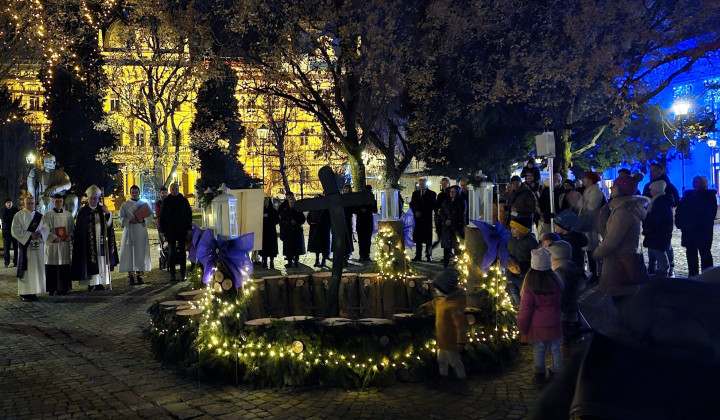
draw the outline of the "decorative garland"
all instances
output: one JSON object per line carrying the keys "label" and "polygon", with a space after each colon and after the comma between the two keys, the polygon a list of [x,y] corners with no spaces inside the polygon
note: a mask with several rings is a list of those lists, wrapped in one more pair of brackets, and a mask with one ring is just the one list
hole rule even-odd
{"label": "decorative garland", "polygon": [[[257,387],[320,384],[352,388],[389,385],[398,381],[419,381],[437,375],[434,319],[430,316],[418,316],[399,319],[389,324],[372,325],[354,322],[339,326],[331,326],[312,320],[293,322],[276,321],[264,326],[245,326],[249,304],[256,292],[256,287],[249,281],[240,289],[225,290],[226,277],[220,266],[210,285],[202,285],[202,266],[189,273],[191,283],[205,292],[201,299],[191,303],[203,312],[194,318],[179,316],[156,303],[150,308],[151,322],[146,334],[157,356],[166,363],[176,364],[192,375],[213,380],[249,383]],[[517,331],[504,310],[495,315],[493,299],[485,299],[488,308],[470,316],[466,352],[469,371],[481,372],[495,371],[511,362],[518,351]],[[378,267],[396,281],[407,278],[407,273],[394,273],[390,270],[397,252],[383,246],[391,235],[383,229],[379,235]],[[488,288],[481,290],[490,298],[492,290],[499,290],[499,280],[488,282]]]}

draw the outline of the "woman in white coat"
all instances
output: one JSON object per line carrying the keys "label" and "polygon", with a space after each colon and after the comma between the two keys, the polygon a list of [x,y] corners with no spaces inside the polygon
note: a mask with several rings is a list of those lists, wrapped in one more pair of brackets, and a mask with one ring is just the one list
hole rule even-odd
{"label": "woman in white coat", "polygon": [[134,185],[130,189],[131,198],[120,206],[118,220],[123,225],[123,230],[119,260],[119,272],[129,272],[129,280],[131,285],[144,283],[142,276],[144,272],[152,269],[151,265],[149,239],[147,225],[152,219],[149,204],[140,199],[140,188]]}

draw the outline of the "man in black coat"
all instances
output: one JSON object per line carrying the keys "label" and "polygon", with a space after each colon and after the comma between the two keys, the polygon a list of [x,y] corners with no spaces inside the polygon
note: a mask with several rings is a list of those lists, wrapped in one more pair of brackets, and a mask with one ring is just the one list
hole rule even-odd
{"label": "man in black coat", "polygon": [[[371,261],[370,254],[371,241],[374,221],[373,220],[373,214],[378,212],[376,200],[373,204],[369,204],[355,208],[356,220],[356,231],[358,235],[359,257],[359,262],[367,262]],[[371,185],[366,185],[365,190],[373,191]]]}
{"label": "man in black coat", "polygon": [[426,187],[426,178],[421,178],[418,182],[418,190],[414,191],[411,198],[410,207],[414,214],[415,220],[415,227],[413,233],[413,240],[416,244],[416,253],[414,261],[421,261],[423,244],[425,244],[426,254],[427,261],[431,261],[432,228],[433,216],[435,212],[436,200],[436,193]]}
{"label": "man in black coat", "polygon": [[682,232],[682,244],[686,249],[689,276],[699,275],[698,262],[698,252],[700,256],[700,266],[702,270],[713,266],[711,251],[714,221],[717,213],[717,190],[708,190],[708,179],[703,176],[696,176],[693,180],[693,190],[686,191],[676,210],[675,219],[675,224]]}
{"label": "man in black coat", "polygon": [[448,178],[444,177],[441,181],[441,191],[437,194],[436,198],[435,217],[434,216],[435,224],[435,228],[438,240],[433,243],[432,246],[434,248],[440,243],[440,239],[442,235],[442,225],[439,220],[439,216],[442,209],[445,201],[448,197],[448,190],[450,186],[450,182]]}
{"label": "man in black coat", "polygon": [[[649,187],[652,182],[660,180],[664,181],[666,185],[665,193],[670,199],[673,208],[677,207],[680,201],[679,193],[676,187],[672,184],[667,176],[665,167],[654,161],[650,166],[650,182],[644,186],[643,195],[649,198],[652,198]],[[669,277],[675,277],[674,265],[674,251],[671,244],[667,248],[666,252],[668,259],[670,268]],[[648,259],[648,267],[654,267],[656,264],[656,258],[654,254],[649,254]]]}
{"label": "man in black coat", "polygon": [[167,240],[169,249],[169,255],[170,281],[176,281],[175,270],[175,265],[178,260],[180,261],[180,273],[181,279],[185,280],[186,264],[186,243],[188,236],[192,229],[192,209],[187,199],[183,195],[179,193],[179,187],[177,183],[173,183],[170,187],[170,194],[163,200],[162,209],[160,217],[160,226],[163,242]]}
{"label": "man in black coat", "polygon": [[664,192],[666,188],[665,182],[660,179],[649,184],[650,193],[653,197],[649,206],[647,215],[642,224],[643,234],[644,235],[643,246],[647,248],[649,256],[653,254],[656,265],[648,265],[648,270],[656,278],[665,278],[669,270],[669,263],[666,250],[670,246],[670,242],[672,237],[673,222],[672,199]]}
{"label": "man in black coat", "polygon": [[12,224],[13,218],[19,210],[18,208],[14,206],[12,200],[8,198],[5,203],[5,206],[2,210],[2,214],[1,218],[2,224],[2,234],[4,246],[4,266],[8,268],[10,261],[10,250],[13,249],[13,266],[17,266],[18,248],[17,241],[12,236],[11,226]]}

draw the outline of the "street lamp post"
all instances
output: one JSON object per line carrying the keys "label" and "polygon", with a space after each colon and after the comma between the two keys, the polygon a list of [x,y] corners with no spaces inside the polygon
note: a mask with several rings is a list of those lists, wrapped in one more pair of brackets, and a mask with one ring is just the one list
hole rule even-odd
{"label": "street lamp post", "polygon": [[716,168],[715,157],[717,149],[717,140],[713,139],[708,139],[707,144],[711,150],[711,187],[714,188],[716,183]]}
{"label": "street lamp post", "polygon": [[265,144],[269,134],[269,129],[264,125],[257,129],[257,134],[262,143],[262,178],[263,186],[267,185],[266,184],[265,175]]}
{"label": "street lamp post", "polygon": [[688,102],[684,102],[677,102],[672,106],[676,117],[680,117],[680,127],[678,143],[678,148],[681,154],[681,162],[682,184],[682,191],[684,194],[685,188],[685,179],[684,156],[687,148],[689,150],[689,142],[687,145],[684,140],[684,120],[689,111],[690,105]]}

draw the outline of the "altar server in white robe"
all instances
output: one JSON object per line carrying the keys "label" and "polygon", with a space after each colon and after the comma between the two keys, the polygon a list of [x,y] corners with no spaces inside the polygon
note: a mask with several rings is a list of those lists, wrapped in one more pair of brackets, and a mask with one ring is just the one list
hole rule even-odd
{"label": "altar server in white robe", "polygon": [[14,216],[11,228],[13,237],[18,241],[19,255],[17,271],[18,283],[18,293],[23,301],[34,301],[38,299],[37,294],[45,292],[45,277],[44,254],[43,238],[41,222],[42,214],[35,210],[36,203],[34,197],[27,197],[24,202],[25,208]]}
{"label": "altar server in white robe", "polygon": [[88,290],[101,290],[111,286],[110,273],[118,261],[117,252],[113,228],[113,215],[101,200],[102,192],[99,187],[93,185],[86,190],[88,204],[79,210],[76,219],[73,243],[71,269],[72,279],[80,279],[80,285],[88,286]]}
{"label": "altar server in white robe", "polygon": [[53,209],[45,213],[41,223],[45,244],[45,258],[46,290],[51,295],[57,294],[62,295],[67,294],[71,288],[71,275],[70,271],[71,255],[71,244],[74,231],[74,220],[71,213],[63,209],[64,197],[60,194],[55,194],[53,200]]}
{"label": "altar server in white robe", "polygon": [[[131,286],[136,283],[140,285],[144,283],[142,277],[143,273],[152,269],[151,265],[149,239],[147,228],[147,224],[152,220],[152,214],[148,203],[140,200],[140,188],[134,184],[130,189],[131,198],[120,206],[118,218],[124,229],[123,231],[120,252],[119,272],[125,272],[129,273],[129,281]],[[144,213],[148,216],[141,218]]]}

